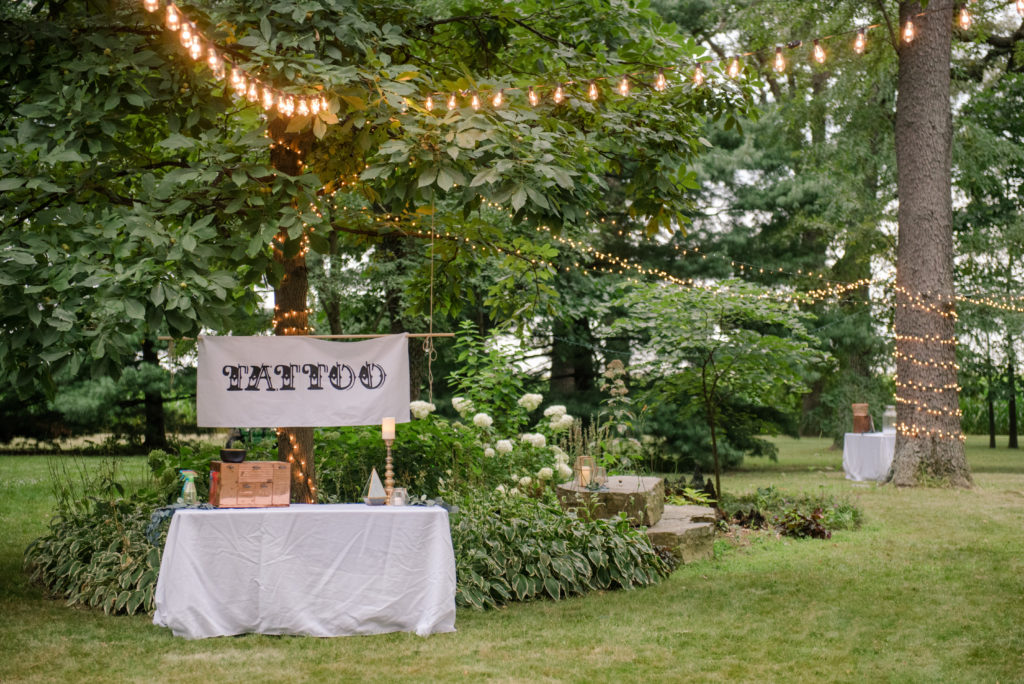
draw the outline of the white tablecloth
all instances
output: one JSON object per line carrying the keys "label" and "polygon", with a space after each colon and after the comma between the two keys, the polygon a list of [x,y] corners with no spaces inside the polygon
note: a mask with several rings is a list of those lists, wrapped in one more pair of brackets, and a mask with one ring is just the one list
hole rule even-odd
{"label": "white tablecloth", "polygon": [[843,464],[847,479],[858,481],[872,480],[881,481],[886,478],[893,459],[896,435],[895,431],[883,433],[846,433],[844,437]]}
{"label": "white tablecloth", "polygon": [[296,505],[285,508],[198,510],[180,510],[172,518],[156,587],[154,624],[169,627],[177,637],[200,638],[248,633],[335,636],[407,631],[422,635],[454,631],[456,574],[447,511],[438,507],[371,507],[360,504]]}

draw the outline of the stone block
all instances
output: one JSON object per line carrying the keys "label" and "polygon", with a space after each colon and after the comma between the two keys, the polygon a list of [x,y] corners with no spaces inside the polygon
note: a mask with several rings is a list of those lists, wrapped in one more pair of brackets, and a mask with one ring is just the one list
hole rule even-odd
{"label": "stone block", "polygon": [[715,517],[713,509],[696,506],[666,506],[662,519],[655,525],[648,528],[646,532],[653,544],[669,548],[683,564],[713,558],[713,545],[715,533]]}
{"label": "stone block", "polygon": [[655,524],[661,519],[665,506],[664,482],[661,478],[655,477],[625,476],[609,476],[602,490],[594,491],[568,483],[558,485],[557,494],[562,507],[566,509],[575,508],[581,517],[610,518],[617,516],[621,512],[625,512],[632,524],[650,526]]}

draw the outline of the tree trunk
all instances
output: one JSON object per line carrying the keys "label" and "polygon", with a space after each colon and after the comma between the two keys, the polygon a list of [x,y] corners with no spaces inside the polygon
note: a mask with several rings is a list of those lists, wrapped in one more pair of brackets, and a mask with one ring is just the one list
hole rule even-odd
{"label": "tree trunk", "polygon": [[986,399],[988,418],[989,448],[996,449],[996,427],[994,403],[993,390],[993,380],[990,374],[986,376]]}
{"label": "tree trunk", "polygon": [[971,486],[971,475],[965,459],[958,408],[956,355],[953,343],[956,322],[952,251],[950,70],[953,0],[932,0],[925,15],[919,2],[900,2],[900,23],[913,20],[916,34],[911,43],[900,41],[898,52],[898,96],[895,129],[899,197],[895,326],[899,427],[890,481],[903,487],[936,480],[963,487]]}
{"label": "tree trunk", "polygon": [[[152,392],[147,390],[144,394],[144,404],[145,422],[143,447],[147,449],[162,449],[167,448],[162,391]],[[142,343],[142,360],[144,364],[159,365],[159,359],[151,339],[145,339]]]}
{"label": "tree trunk", "polygon": [[[284,274],[275,289],[274,335],[304,335],[310,333],[307,304],[308,276],[306,261],[306,236],[296,240],[290,239],[284,230],[275,235],[273,254],[275,261],[283,267]],[[291,497],[294,502],[316,503],[316,478],[312,428],[300,427],[278,427],[278,459],[292,464],[291,473]],[[303,158],[308,151],[313,139],[311,132],[286,133],[287,120],[276,119],[268,125],[268,133],[277,143],[272,146],[270,154],[271,163],[278,172],[296,176],[301,172]]]}
{"label": "tree trunk", "polygon": [[1018,431],[1015,378],[1015,366],[1013,356],[1013,340],[1012,336],[1008,336],[1008,355],[1007,378],[1008,400],[1008,431],[1009,433],[1008,448],[1018,449]]}
{"label": "tree trunk", "polygon": [[596,375],[593,350],[594,340],[591,333],[588,318],[582,317],[568,320],[556,319],[553,328],[552,361],[549,386],[552,398],[564,398],[593,388]]}

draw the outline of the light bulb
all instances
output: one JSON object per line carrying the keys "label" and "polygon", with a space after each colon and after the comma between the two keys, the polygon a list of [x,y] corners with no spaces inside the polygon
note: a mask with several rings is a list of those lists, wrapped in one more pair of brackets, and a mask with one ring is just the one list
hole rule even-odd
{"label": "light bulb", "polygon": [[327,101],[325,96],[321,96],[319,99],[320,109],[326,112],[329,108],[328,107],[328,101]]}
{"label": "light bulb", "polygon": [[866,47],[866,32],[863,28],[859,30],[857,35],[855,39],[853,49],[858,54],[864,54]]}
{"label": "light bulb", "polygon": [[481,104],[478,95],[474,93],[471,99],[471,105],[474,110],[479,110]]}
{"label": "light bulb", "polygon": [[154,12],[158,9],[160,4],[158,0],[144,0],[143,4],[145,9],[149,12]]}
{"label": "light bulb", "polygon": [[964,30],[968,30],[972,23],[972,19],[970,14],[966,6],[961,6],[958,19],[960,28]]}
{"label": "light bulb", "polygon": [[738,77],[740,72],[741,67],[739,62],[738,57],[734,57],[728,68],[728,76],[734,79]]}
{"label": "light bulb", "polygon": [[663,70],[659,70],[655,80],[654,87],[656,91],[662,92],[666,90],[667,86],[667,80]]}
{"label": "light bulb", "polygon": [[275,98],[273,93],[269,88],[265,88],[263,92],[262,101],[263,107],[268,110],[272,109],[275,102]]}
{"label": "light bulb", "polygon": [[311,115],[317,115],[321,108],[319,98],[314,98],[309,99],[309,108]]}
{"label": "light bulb", "polygon": [[908,19],[904,26],[902,33],[902,37],[904,42],[909,43],[913,40],[915,33],[914,26],[912,20]]}
{"label": "light bulb", "polygon": [[595,101],[599,98],[599,91],[596,82],[591,81],[589,85],[588,92],[588,96],[590,100]]}
{"label": "light bulb", "polygon": [[211,46],[207,51],[208,58],[206,59],[211,70],[218,79],[223,78],[224,72],[223,64],[221,59],[215,48]]}
{"label": "light bulb", "polygon": [[557,104],[561,103],[564,99],[564,93],[563,89],[561,85],[556,87],[556,88],[553,94],[553,101]]}
{"label": "light bulb", "polygon": [[246,90],[246,82],[242,71],[236,67],[232,67],[231,74],[231,84],[235,91],[244,94]]}
{"label": "light bulb", "polygon": [[424,104],[425,108],[428,112],[433,111],[434,105],[432,97],[428,95],[426,99]]}
{"label": "light bulb", "polygon": [[311,113],[307,104],[307,100],[303,98],[299,100],[297,111],[300,116],[307,116]]}
{"label": "light bulb", "polygon": [[449,98],[447,102],[447,110],[451,111],[457,108],[457,101],[456,96],[453,92]]}
{"label": "light bulb", "polygon": [[628,77],[624,75],[619,84],[618,89],[619,93],[624,97],[628,96],[630,87]]}
{"label": "light bulb", "polygon": [[784,72],[786,65],[781,46],[777,46],[775,51],[774,66],[774,70],[780,73]]}
{"label": "light bulb", "polygon": [[249,87],[246,96],[247,100],[251,102],[256,102],[259,98],[259,92],[258,87],[255,81],[254,81],[249,84]]}
{"label": "light bulb", "polygon": [[190,49],[193,43],[194,39],[190,23],[183,23],[180,28],[180,44],[186,49]]}
{"label": "light bulb", "polygon": [[824,63],[826,56],[825,52],[817,38],[813,42],[812,54],[815,61],[820,64]]}
{"label": "light bulb", "polygon": [[503,90],[498,90],[494,95],[492,99],[492,103],[495,108],[501,107],[503,100]]}
{"label": "light bulb", "polygon": [[189,49],[189,53],[193,60],[198,61],[202,56],[204,51],[201,42],[198,38],[194,38]]}
{"label": "light bulb", "polygon": [[701,66],[697,65],[694,72],[693,81],[695,86],[701,86],[704,82],[704,74]]}
{"label": "light bulb", "polygon": [[175,6],[173,5],[168,5],[165,17],[165,24],[169,31],[177,31],[180,27],[180,17]]}
{"label": "light bulb", "polygon": [[528,90],[528,100],[531,106],[535,106],[539,103],[539,99],[532,86]]}

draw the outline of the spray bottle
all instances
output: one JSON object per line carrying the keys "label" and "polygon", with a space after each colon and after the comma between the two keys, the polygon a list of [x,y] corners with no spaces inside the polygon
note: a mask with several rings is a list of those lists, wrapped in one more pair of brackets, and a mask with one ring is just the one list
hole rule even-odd
{"label": "spray bottle", "polygon": [[184,484],[182,489],[181,502],[187,505],[194,505],[198,503],[198,497],[195,485],[195,479],[197,475],[196,471],[192,470],[180,470],[180,476]]}

